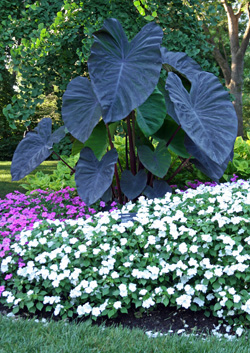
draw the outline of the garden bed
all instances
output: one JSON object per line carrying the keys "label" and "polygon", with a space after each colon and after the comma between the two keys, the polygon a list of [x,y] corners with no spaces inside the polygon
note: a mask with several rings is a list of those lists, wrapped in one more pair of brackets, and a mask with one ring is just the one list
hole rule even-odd
{"label": "garden bed", "polygon": [[[128,203],[121,212],[137,212],[137,217],[133,222],[119,223],[119,210],[99,213],[93,208],[86,208],[77,197],[71,197],[70,190],[30,197],[20,194],[9,196],[0,202],[2,232],[1,269],[2,273],[0,302],[14,313],[34,313],[45,312],[49,315],[66,319],[91,317],[98,322],[108,319],[131,326],[138,325],[148,330],[154,329],[164,331],[185,329],[188,333],[195,327],[213,329],[223,322],[226,326],[221,326],[222,332],[241,334],[249,325],[249,310],[250,296],[247,284],[250,278],[250,271],[247,264],[249,259],[249,235],[250,205],[249,182],[240,181],[213,186],[200,185],[197,189],[171,195],[167,194],[163,199],[147,200],[142,196],[136,204]],[[13,210],[18,208],[22,213],[19,218]],[[30,229],[20,231],[26,224]]]}

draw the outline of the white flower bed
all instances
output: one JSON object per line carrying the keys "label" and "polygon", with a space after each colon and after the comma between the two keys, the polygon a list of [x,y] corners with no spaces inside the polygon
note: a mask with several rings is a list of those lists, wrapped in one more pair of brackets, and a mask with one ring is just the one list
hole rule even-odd
{"label": "white flower bed", "polygon": [[[122,212],[138,212],[135,221],[120,223],[119,211],[98,213],[87,220],[45,221],[41,224],[37,223],[32,231],[22,231],[20,241],[12,246],[12,255],[2,260],[0,269],[3,274],[13,273],[13,281],[9,281],[0,298],[0,302],[9,305],[15,314],[24,306],[31,312],[44,309],[62,317],[83,316],[90,316],[94,319],[102,315],[113,317],[118,312],[126,313],[132,304],[137,308],[149,309],[161,303],[193,310],[204,310],[207,315],[212,314],[239,328],[250,324],[250,271],[249,267],[250,253],[250,182],[237,181],[212,187],[202,185],[196,189],[174,195],[167,194],[164,199],[147,200],[142,196],[136,204],[129,203],[123,207]],[[19,268],[17,264],[20,255],[26,265]]]}

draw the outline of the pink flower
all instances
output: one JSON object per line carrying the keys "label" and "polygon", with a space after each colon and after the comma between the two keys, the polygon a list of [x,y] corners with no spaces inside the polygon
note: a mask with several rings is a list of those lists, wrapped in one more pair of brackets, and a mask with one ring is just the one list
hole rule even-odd
{"label": "pink flower", "polygon": [[2,293],[5,289],[5,286],[0,286],[0,297]]}
{"label": "pink flower", "polygon": [[6,275],[4,279],[6,280],[10,279],[13,275],[11,274],[7,274],[9,275]]}

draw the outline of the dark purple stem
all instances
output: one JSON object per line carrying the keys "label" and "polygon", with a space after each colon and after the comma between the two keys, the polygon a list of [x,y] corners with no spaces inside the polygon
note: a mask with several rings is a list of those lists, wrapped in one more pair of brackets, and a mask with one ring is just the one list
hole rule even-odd
{"label": "dark purple stem", "polygon": [[133,175],[136,175],[136,160],[134,146],[133,140],[133,136],[130,123],[130,114],[127,118],[127,125],[129,140],[129,145],[130,161],[131,171]]}
{"label": "dark purple stem", "polygon": [[181,126],[180,124],[169,140],[166,145],[166,147],[168,147],[178,132],[181,128]]}
{"label": "dark purple stem", "polygon": [[60,160],[67,166],[71,169],[73,175],[75,173],[75,169],[74,169],[65,162],[54,150],[52,153],[53,154],[55,154],[58,158]]}
{"label": "dark purple stem", "polygon": [[181,164],[172,175],[167,181],[168,183],[182,170],[189,161],[191,157],[190,155],[190,157],[184,160]]}

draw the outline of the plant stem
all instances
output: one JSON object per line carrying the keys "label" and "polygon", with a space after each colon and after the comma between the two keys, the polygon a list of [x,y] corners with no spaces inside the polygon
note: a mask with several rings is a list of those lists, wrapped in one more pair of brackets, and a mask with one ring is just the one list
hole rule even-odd
{"label": "plant stem", "polygon": [[[120,182],[117,168],[117,164],[116,162],[114,169],[115,176],[116,180],[117,189],[118,193],[118,199],[120,204],[122,204],[122,194],[120,186]],[[115,148],[114,147],[111,136],[108,126],[108,124],[106,124],[106,127],[108,132],[109,140],[111,148]],[[118,159],[119,165],[121,169],[121,173],[122,172],[122,168],[120,162],[118,157]]]}
{"label": "plant stem", "polygon": [[136,160],[134,147],[132,131],[131,132],[130,117],[131,113],[127,118],[127,125],[129,140],[129,145],[130,161],[131,171],[133,175],[136,175]]}
{"label": "plant stem", "polygon": [[168,147],[178,132],[181,128],[181,125],[179,125],[169,140],[166,145],[166,147]]}
{"label": "plant stem", "polygon": [[118,199],[120,204],[122,204],[122,194],[120,186],[120,182],[117,168],[117,164],[115,164],[115,175],[117,187],[118,195]]}
{"label": "plant stem", "polygon": [[126,143],[125,147],[126,161],[126,167],[127,171],[129,168],[128,153],[128,143],[127,139],[128,141],[128,136],[126,132],[125,143]]}
{"label": "plant stem", "polygon": [[54,150],[52,153],[53,154],[55,154],[58,158],[60,160],[67,166],[71,169],[73,175],[75,173],[75,169],[74,169],[65,162]]}
{"label": "plant stem", "polygon": [[[108,125],[107,123],[106,125],[107,131],[108,133],[109,141],[111,148],[115,148],[113,143],[112,140]],[[122,168],[121,163],[119,159],[118,157],[118,163],[122,174],[123,169]]]}
{"label": "plant stem", "polygon": [[184,160],[181,164],[172,175],[167,181],[168,183],[182,170],[189,161],[191,157],[190,155],[190,157]]}

